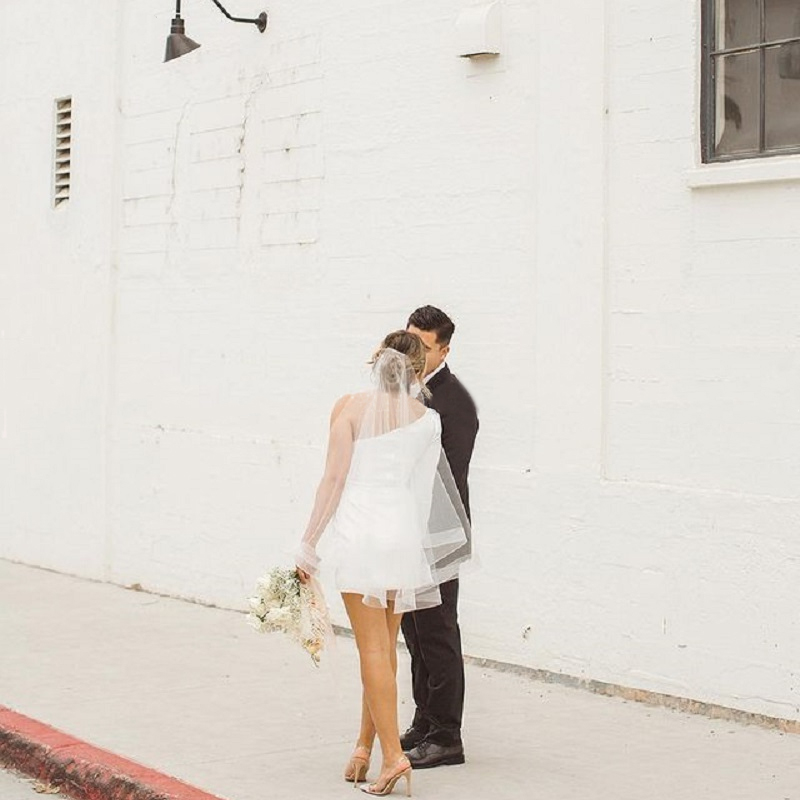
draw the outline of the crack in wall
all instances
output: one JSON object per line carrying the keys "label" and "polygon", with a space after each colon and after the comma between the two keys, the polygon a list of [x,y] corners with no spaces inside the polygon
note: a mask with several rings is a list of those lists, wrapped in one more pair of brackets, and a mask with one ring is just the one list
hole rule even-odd
{"label": "crack in wall", "polygon": [[169,263],[172,253],[172,244],[179,225],[179,221],[175,213],[174,207],[178,191],[177,185],[178,153],[181,130],[189,109],[190,102],[187,100],[182,106],[180,115],[177,121],[173,143],[173,155],[171,173],[169,199],[167,206],[166,213],[169,228],[165,246],[165,262]]}
{"label": "crack in wall", "polygon": [[254,88],[248,93],[244,106],[244,113],[241,128],[241,135],[238,142],[237,151],[240,161],[238,191],[235,205],[236,211],[236,230],[237,242],[241,247],[241,235],[243,204],[247,166],[246,159],[247,132],[250,121],[253,103],[256,96],[270,79],[269,74],[265,73]]}

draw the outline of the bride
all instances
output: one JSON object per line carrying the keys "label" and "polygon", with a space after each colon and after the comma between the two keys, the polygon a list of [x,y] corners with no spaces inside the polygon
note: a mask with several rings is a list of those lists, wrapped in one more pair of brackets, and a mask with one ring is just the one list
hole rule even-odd
{"label": "bride", "polygon": [[470,556],[470,527],[441,447],[441,424],[438,414],[415,398],[426,393],[422,380],[425,364],[425,346],[416,335],[402,330],[387,335],[371,360],[373,387],[368,391],[341,397],[332,410],[326,465],[296,560],[298,575],[304,583],[320,569],[315,546],[326,528],[330,564],[354,633],[359,655],[363,692],[360,730],[354,751],[344,771],[345,781],[365,782],[375,735],[381,744],[382,764],[377,781],[360,788],[370,795],[388,795],[400,779],[405,779],[407,794],[411,794],[411,766],[400,745],[397,713],[396,644],[402,613],[440,604],[439,584],[456,576],[459,564]]}

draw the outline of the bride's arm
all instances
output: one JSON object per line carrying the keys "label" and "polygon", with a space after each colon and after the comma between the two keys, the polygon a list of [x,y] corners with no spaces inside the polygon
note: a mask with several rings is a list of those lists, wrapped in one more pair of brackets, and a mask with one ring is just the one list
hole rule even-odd
{"label": "bride's arm", "polygon": [[325,470],[316,492],[314,505],[296,557],[296,564],[300,578],[304,581],[318,571],[319,559],[316,553],[316,546],[324,530],[337,508],[349,469],[353,450],[354,430],[351,415],[345,410],[351,397],[345,396],[336,403],[332,412]]}

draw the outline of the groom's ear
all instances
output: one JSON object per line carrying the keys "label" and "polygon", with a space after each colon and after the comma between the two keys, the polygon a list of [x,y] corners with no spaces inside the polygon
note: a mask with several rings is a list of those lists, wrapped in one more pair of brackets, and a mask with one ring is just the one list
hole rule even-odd
{"label": "groom's ear", "polygon": [[441,346],[440,350],[441,350],[442,355],[443,359],[446,358],[450,351],[450,345],[448,342],[448,344]]}

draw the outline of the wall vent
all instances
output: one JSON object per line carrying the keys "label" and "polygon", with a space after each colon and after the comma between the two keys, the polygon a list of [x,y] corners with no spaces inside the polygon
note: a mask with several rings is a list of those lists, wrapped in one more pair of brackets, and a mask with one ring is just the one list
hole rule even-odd
{"label": "wall vent", "polygon": [[72,97],[56,99],[55,108],[55,137],[54,174],[54,188],[53,199],[54,207],[57,207],[68,200],[70,195],[72,124]]}

